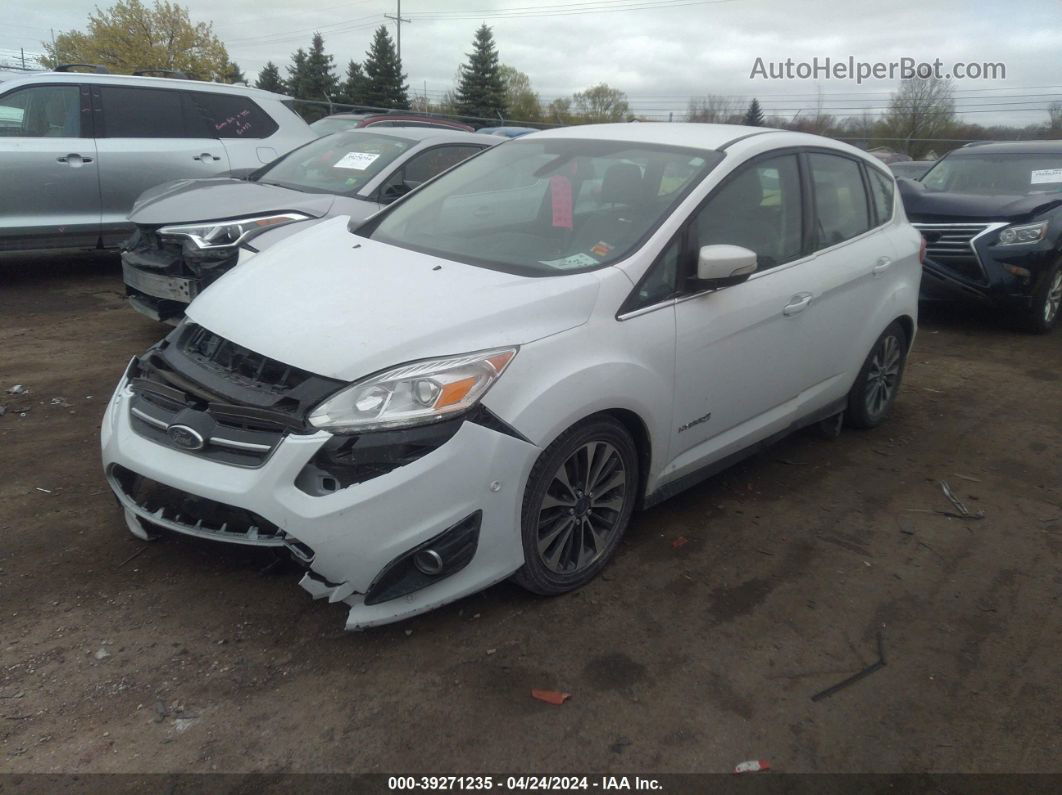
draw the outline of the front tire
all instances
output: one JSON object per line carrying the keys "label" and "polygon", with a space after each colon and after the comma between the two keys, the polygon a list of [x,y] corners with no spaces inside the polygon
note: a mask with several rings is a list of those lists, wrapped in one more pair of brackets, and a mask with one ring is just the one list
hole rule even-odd
{"label": "front tire", "polygon": [[1033,295],[1032,303],[1026,318],[1026,326],[1031,333],[1045,334],[1051,331],[1057,323],[1062,306],[1062,259],[1053,265],[1043,276]]}
{"label": "front tire", "polygon": [[899,321],[893,321],[878,338],[867,357],[849,394],[845,420],[852,427],[866,429],[877,427],[887,418],[899,390],[908,348],[907,335]]}
{"label": "front tire", "polygon": [[580,588],[594,578],[612,558],[629,523],[637,495],[639,480],[638,456],[632,436],[620,422],[608,417],[601,417],[573,426],[543,451],[531,472],[525,489],[522,512],[522,536],[525,564],[513,577],[515,582],[529,591],[542,595],[557,595]]}

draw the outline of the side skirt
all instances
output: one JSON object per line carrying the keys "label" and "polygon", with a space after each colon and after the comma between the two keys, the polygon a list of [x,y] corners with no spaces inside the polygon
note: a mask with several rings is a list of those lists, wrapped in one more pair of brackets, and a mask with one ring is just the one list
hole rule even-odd
{"label": "side skirt", "polygon": [[796,420],[787,428],[736,452],[702,467],[660,487],[652,493],[645,496],[641,505],[643,509],[651,507],[689,488],[702,482],[724,470],[774,444],[797,431],[815,424],[844,411],[847,404],[847,395],[834,401],[822,408]]}

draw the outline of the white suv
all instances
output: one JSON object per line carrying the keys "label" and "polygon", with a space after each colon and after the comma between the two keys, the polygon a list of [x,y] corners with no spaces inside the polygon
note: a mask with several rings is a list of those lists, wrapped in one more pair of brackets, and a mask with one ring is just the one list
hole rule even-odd
{"label": "white suv", "polygon": [[288,97],[242,86],[169,78],[64,72],[35,74],[0,83],[0,250],[115,247],[134,229],[127,217],[136,198],[149,188],[174,179],[211,177],[232,170],[257,168],[317,137],[305,122],[284,104]]}
{"label": "white suv", "polygon": [[128,368],[111,400],[101,432],[105,471],[133,533],[147,540],[167,531],[242,544],[288,548],[307,568],[301,584],[314,596],[349,604],[348,629],[383,623],[436,607],[511,576],[535,593],[556,594],[579,587],[596,575],[613,555],[635,508],[653,504],[791,431],[807,425],[873,427],[888,416],[915,333],[921,238],[905,219],[891,176],[880,163],[851,147],[816,136],[758,128],[686,124],[583,126],[533,134],[478,154],[351,230],[340,217],[289,237],[228,274],[190,305],[185,322]]}

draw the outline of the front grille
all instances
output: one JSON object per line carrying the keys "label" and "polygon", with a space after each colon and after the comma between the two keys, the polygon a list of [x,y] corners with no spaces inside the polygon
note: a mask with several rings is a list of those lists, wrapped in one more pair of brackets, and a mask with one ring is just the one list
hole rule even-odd
{"label": "front grille", "polygon": [[311,378],[312,373],[286,365],[231,342],[200,326],[189,324],[187,333],[181,341],[181,350],[192,360],[245,387],[261,390],[278,395],[286,394]]}
{"label": "front grille", "polygon": [[142,389],[135,390],[130,405],[130,421],[135,432],[159,444],[223,463],[236,466],[257,467],[265,463],[285,435],[285,428],[266,422],[244,422],[234,421],[224,416],[214,416],[208,410],[200,413],[206,416],[203,420],[209,430],[203,434],[206,442],[200,450],[189,450],[178,445],[168,432],[170,426],[181,422],[182,413],[195,410],[186,403],[169,396]]}
{"label": "front grille", "polygon": [[940,224],[916,223],[912,225],[921,232],[926,241],[926,257],[938,264],[956,272],[967,279],[983,283],[987,281],[987,276],[972,242],[977,236],[990,228],[991,224],[983,223],[959,224]]}
{"label": "front grille", "polygon": [[142,521],[189,534],[237,543],[270,546],[278,546],[285,543],[285,532],[264,518],[248,510],[191,494],[147,478],[119,465],[114,465],[109,472],[111,481],[129,501],[135,505]]}
{"label": "front grille", "polygon": [[[286,435],[316,433],[306,420],[310,410],[345,384],[285,365],[232,342],[194,324],[184,323],[135,363],[129,373],[133,397],[130,403],[130,419],[134,432],[159,444],[228,465],[255,467],[263,465]],[[198,450],[180,445],[168,430],[175,424],[193,428],[205,442]]]}

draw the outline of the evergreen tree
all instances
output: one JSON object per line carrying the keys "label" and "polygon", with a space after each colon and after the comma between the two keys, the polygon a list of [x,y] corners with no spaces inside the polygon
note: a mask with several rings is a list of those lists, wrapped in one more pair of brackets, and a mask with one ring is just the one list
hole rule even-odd
{"label": "evergreen tree", "polygon": [[364,64],[366,83],[364,98],[365,104],[371,107],[403,109],[409,109],[408,86],[404,82],[405,77],[394,44],[385,26],[381,25],[376,31]]}
{"label": "evergreen tree", "polygon": [[234,84],[247,82],[246,77],[242,71],[236,63],[230,62],[227,66],[223,78],[223,82]]}
{"label": "evergreen tree", "polygon": [[348,65],[346,78],[340,86],[339,97],[338,101],[344,104],[357,105],[366,104],[367,79],[359,63],[351,60]]}
{"label": "evergreen tree", "polygon": [[272,61],[268,61],[266,65],[260,72],[256,82],[256,87],[263,90],[281,93],[285,92],[285,86],[283,80],[281,79],[278,67]]}
{"label": "evergreen tree", "polygon": [[323,38],[320,33],[315,33],[312,40],[311,47],[306,56],[305,67],[305,81],[301,98],[316,100],[334,98],[339,88],[339,81],[334,72],[333,57],[324,51]]}
{"label": "evergreen tree", "polygon": [[462,65],[457,90],[457,103],[459,112],[466,116],[482,118],[504,118],[508,115],[506,89],[491,29],[484,22],[476,32],[473,43],[473,51],[468,54],[468,62]]}
{"label": "evergreen tree", "polygon": [[757,99],[753,98],[744,117],[743,124],[747,126],[765,126],[765,122],[764,115]]}
{"label": "evergreen tree", "polygon": [[300,47],[296,52],[292,54],[291,63],[287,66],[288,78],[285,82],[288,93],[292,96],[298,98],[305,96],[305,92],[307,80],[307,56],[305,50]]}

